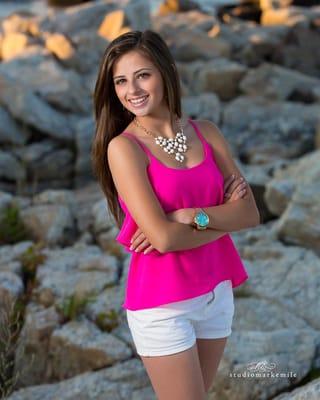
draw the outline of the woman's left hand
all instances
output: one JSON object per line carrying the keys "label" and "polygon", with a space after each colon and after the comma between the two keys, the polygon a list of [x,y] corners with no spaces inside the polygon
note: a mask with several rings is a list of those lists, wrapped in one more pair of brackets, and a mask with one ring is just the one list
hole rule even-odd
{"label": "woman's left hand", "polygon": [[232,202],[240,199],[244,197],[245,196],[247,192],[246,187],[246,183],[243,177],[242,176],[238,177],[232,175],[226,179],[224,185],[224,204]]}
{"label": "woman's left hand", "polygon": [[137,252],[144,252],[144,254],[149,254],[154,248],[144,234],[140,228],[138,228],[136,232],[134,234],[131,239],[131,243],[130,250]]}

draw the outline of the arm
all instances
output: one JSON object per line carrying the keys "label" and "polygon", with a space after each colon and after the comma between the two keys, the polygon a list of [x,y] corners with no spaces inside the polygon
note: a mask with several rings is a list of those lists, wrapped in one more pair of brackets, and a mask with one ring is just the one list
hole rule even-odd
{"label": "arm", "polygon": [[108,148],[108,160],[115,185],[120,196],[125,203],[130,213],[152,247],[162,253],[172,251],[189,249],[201,246],[217,239],[224,235],[225,231],[213,229],[199,232],[188,225],[182,224],[169,220],[163,210],[152,188],[147,175],[147,159],[144,153],[135,142],[125,137],[119,136],[111,141]]}
{"label": "arm", "polygon": [[[212,207],[205,208],[204,211],[209,215],[210,221],[209,228],[214,229],[221,229],[228,232],[236,231],[258,225],[260,221],[259,213],[251,190],[247,183],[245,195],[236,201],[225,201],[224,204]],[[224,178],[225,179],[233,174],[237,177],[241,177],[241,173],[236,165],[226,142],[223,136],[215,125],[208,121],[203,121],[199,122],[200,131],[204,132],[205,138],[212,147],[213,148],[216,162]]]}

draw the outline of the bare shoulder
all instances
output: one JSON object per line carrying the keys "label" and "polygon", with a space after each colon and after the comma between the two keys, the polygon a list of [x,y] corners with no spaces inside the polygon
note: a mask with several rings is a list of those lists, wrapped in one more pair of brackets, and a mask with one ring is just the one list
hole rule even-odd
{"label": "bare shoulder", "polygon": [[217,125],[212,122],[208,120],[195,120],[196,125],[198,126],[201,133],[205,139],[210,145],[214,147],[225,146],[226,142],[224,137]]}
{"label": "bare shoulder", "polygon": [[125,135],[118,135],[111,140],[108,146],[108,159],[110,163],[117,161],[121,163],[125,162],[131,164],[141,164],[145,165],[148,161],[146,155],[142,149],[137,142],[136,142],[131,138]]}

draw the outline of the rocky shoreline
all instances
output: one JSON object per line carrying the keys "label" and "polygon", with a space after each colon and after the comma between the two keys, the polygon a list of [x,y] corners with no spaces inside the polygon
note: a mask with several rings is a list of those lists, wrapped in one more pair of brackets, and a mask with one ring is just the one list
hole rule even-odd
{"label": "rocky shoreline", "polygon": [[[117,228],[108,214],[105,200],[91,173],[90,148],[93,134],[92,97],[99,61],[108,42],[125,30],[151,28],[161,33],[169,45],[176,60],[182,80],[184,114],[191,118],[205,118],[217,123],[226,137],[241,169],[252,187],[262,216],[260,227],[232,235],[251,278],[235,291],[236,311],[234,327],[209,400],[295,400],[320,398],[320,321],[319,317],[320,259],[320,56],[318,49],[320,34],[320,6],[302,7],[289,0],[260,0],[258,21],[248,18],[247,10],[224,9],[216,16],[182,1],[177,2],[181,10],[153,15],[142,0],[97,1],[52,11],[45,14],[15,13],[1,20],[0,42],[0,335],[10,343],[6,354],[0,345],[0,359],[7,357],[12,363],[0,372],[0,388],[9,400],[100,399],[153,400],[155,396],[140,361],[136,356],[121,305],[124,293],[129,256],[115,241]],[[15,328],[19,337],[10,337]],[[17,307],[12,315],[12,303]]]}

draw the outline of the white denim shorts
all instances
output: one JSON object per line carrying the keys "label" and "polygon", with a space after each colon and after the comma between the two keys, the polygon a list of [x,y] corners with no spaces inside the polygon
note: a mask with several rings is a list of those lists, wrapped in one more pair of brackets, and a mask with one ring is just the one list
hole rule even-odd
{"label": "white denim shorts", "polygon": [[137,352],[141,356],[160,356],[174,354],[185,350],[192,347],[195,343],[197,339],[214,339],[228,337],[231,333],[231,329],[234,310],[234,303],[232,285],[230,280],[226,280],[217,285],[214,290],[206,294],[187,300],[171,303],[163,306],[135,311],[127,310],[127,317],[129,326]]}

